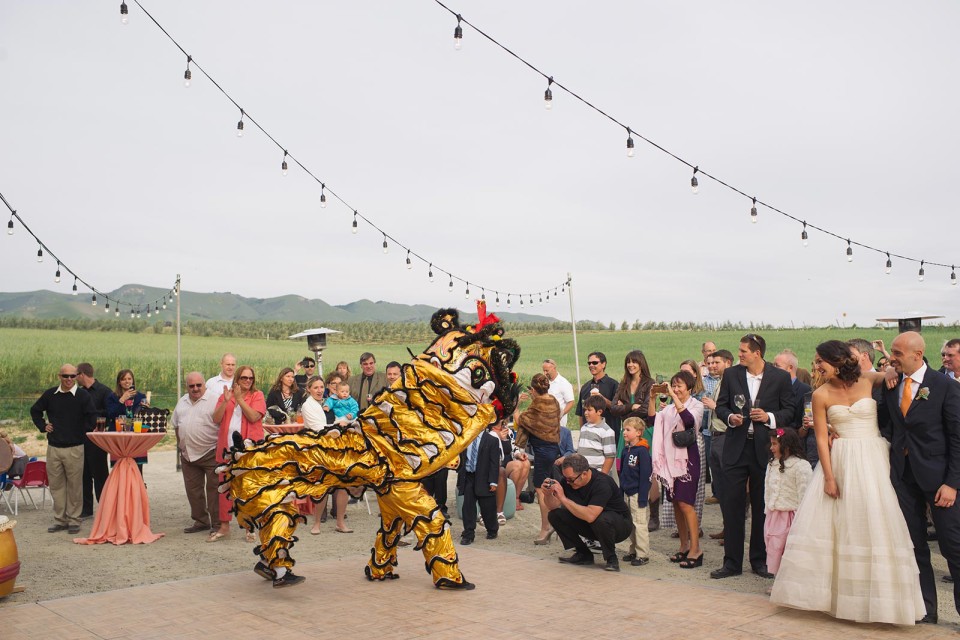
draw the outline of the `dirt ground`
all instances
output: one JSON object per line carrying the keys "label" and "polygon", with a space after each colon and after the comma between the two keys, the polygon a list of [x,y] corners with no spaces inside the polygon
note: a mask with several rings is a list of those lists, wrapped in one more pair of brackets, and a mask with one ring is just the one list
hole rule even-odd
{"label": "dirt ground", "polygon": [[[228,539],[206,544],[204,533],[184,534],[181,530],[192,523],[180,474],[175,469],[175,451],[152,452],[144,473],[151,505],[151,530],[166,533],[165,537],[149,545],[76,545],[67,533],[46,533],[53,521],[49,494],[44,509],[37,511],[21,502],[19,516],[8,515],[5,504],[0,505],[0,512],[17,521],[14,531],[22,567],[16,584],[27,588],[24,592],[0,599],[0,607],[206,575],[229,573],[252,568],[256,560],[241,530],[235,528]],[[300,527],[292,556],[303,562],[349,557],[355,563],[357,556],[369,553],[379,521],[375,496],[368,491],[372,512],[369,516],[362,500],[348,508],[348,524],[355,533],[335,533],[333,518],[322,525],[321,535],[311,535],[308,527]],[[678,548],[669,531],[651,533],[651,562],[643,567],[622,566],[622,570],[709,587],[761,594],[772,583],[749,573],[721,581],[711,580],[708,573],[722,564],[723,548],[710,539],[704,541],[705,563],[701,569],[683,570],[666,558]],[[532,544],[539,530],[539,512],[537,504],[528,504],[501,528],[499,538],[488,542],[480,531],[475,545],[539,558],[554,563],[563,550],[556,536],[546,547]],[[941,623],[958,623],[949,585],[938,581]],[[705,533],[719,531],[721,522],[719,506],[707,505],[704,511]],[[945,562],[934,547],[934,565],[939,578],[946,570]],[[451,473],[448,505],[455,513],[455,474]],[[462,527],[458,518],[453,521],[454,541],[458,541]],[[398,567],[399,572],[422,571],[422,564]],[[86,520],[80,535],[88,535],[93,520]],[[356,568],[358,579],[364,574],[360,563]],[[470,565],[461,568],[469,579]]]}

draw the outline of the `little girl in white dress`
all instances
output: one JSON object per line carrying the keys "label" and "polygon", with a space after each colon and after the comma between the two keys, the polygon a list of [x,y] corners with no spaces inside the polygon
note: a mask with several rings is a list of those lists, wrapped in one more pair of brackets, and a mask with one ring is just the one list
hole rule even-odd
{"label": "little girl in white dress", "polygon": [[767,553],[767,568],[773,575],[777,573],[795,513],[799,506],[813,474],[812,467],[803,455],[802,445],[798,433],[793,429],[778,428],[775,433],[771,434],[770,447],[773,458],[768,465],[765,481],[765,514],[764,537]]}

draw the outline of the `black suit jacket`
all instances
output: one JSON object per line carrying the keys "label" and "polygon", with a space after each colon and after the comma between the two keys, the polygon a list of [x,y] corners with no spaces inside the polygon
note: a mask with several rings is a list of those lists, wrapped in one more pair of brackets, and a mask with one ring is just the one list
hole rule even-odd
{"label": "black suit jacket", "polygon": [[[473,478],[474,482],[474,494],[479,497],[495,495],[495,491],[490,491],[490,484],[498,484],[499,478],[500,462],[502,451],[500,438],[490,430],[486,430],[477,437],[481,439],[478,451],[476,467]],[[460,464],[458,468],[457,488],[460,495],[464,494],[467,478],[467,453],[465,449],[461,454]]]}
{"label": "black suit jacket", "polygon": [[784,424],[777,423],[777,427],[790,427],[794,429],[799,429],[802,425],[802,421],[804,414],[804,401],[806,394],[811,393],[812,390],[810,386],[798,380],[791,380],[791,385],[794,401],[794,411],[788,423]]}
{"label": "black suit jacket", "polygon": [[[790,375],[769,363],[765,363],[762,380],[757,396],[757,403],[761,409],[775,416],[776,425],[780,427],[789,425],[794,415],[794,395]],[[734,396],[742,393],[747,401],[743,409],[743,415],[748,415],[751,408],[746,366],[737,365],[725,371],[721,382],[716,411],[717,417],[729,425],[728,419],[730,415],[740,411],[734,403]],[[746,422],[739,427],[729,427],[726,432],[721,462],[725,465],[735,465],[747,444],[748,426]],[[769,458],[769,427],[761,423],[754,423],[754,439],[752,440],[758,461],[763,465]]]}
{"label": "black suit jacket", "polygon": [[[926,492],[936,492],[943,483],[955,489],[960,487],[960,384],[944,375],[928,367],[919,390],[915,390],[915,396],[905,417],[901,413],[898,399],[899,387],[884,390],[879,416],[883,433],[891,442],[891,473],[895,479],[902,478],[905,464],[904,450],[909,451],[910,465],[917,483]],[[926,399],[920,399],[920,389],[929,389]]]}

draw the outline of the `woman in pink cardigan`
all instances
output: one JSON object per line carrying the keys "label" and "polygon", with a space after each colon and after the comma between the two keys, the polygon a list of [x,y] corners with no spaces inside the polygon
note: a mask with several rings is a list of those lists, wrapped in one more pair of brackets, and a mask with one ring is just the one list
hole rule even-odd
{"label": "woman in pink cardigan", "polygon": [[[239,433],[244,440],[260,441],[264,438],[262,419],[266,412],[266,405],[263,393],[255,388],[255,371],[249,366],[239,366],[236,371],[232,390],[224,386],[213,415],[214,419],[220,424],[216,454],[216,460],[221,464],[229,462],[225,453],[233,444],[233,433]],[[219,496],[219,512],[220,528],[210,534],[207,542],[215,542],[229,535],[232,503],[222,492]],[[254,542],[252,534],[247,533],[248,541]],[[221,476],[221,482],[225,479]]]}

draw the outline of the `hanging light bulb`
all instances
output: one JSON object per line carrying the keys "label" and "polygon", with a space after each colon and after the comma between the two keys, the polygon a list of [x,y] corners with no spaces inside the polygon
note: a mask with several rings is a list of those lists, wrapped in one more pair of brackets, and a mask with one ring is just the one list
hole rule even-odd
{"label": "hanging light bulb", "polygon": [[37,262],[42,264],[43,260],[43,253],[42,246],[38,246],[37,257]]}
{"label": "hanging light bulb", "polygon": [[162,309],[165,310],[167,309],[167,305],[165,297],[162,302]]}
{"label": "hanging light bulb", "polygon": [[406,266],[408,270],[412,269],[412,264],[410,255],[410,251],[408,249],[406,259]]}
{"label": "hanging light bulb", "polygon": [[355,234],[358,232],[358,222],[357,218],[358,214],[355,210],[352,225],[352,233]]}
{"label": "hanging light bulb", "polygon": [[120,315],[120,311],[119,304],[118,304],[115,309],[115,317],[119,317]]}
{"label": "hanging light bulb", "polygon": [[693,175],[691,179],[691,186],[693,194],[699,194],[699,184],[696,175],[698,171],[698,167],[694,167],[693,171]]}
{"label": "hanging light bulb", "polygon": [[149,305],[147,307],[147,317],[150,318],[152,314]]}
{"label": "hanging light bulb", "polygon": [[470,282],[466,283],[465,296],[466,299],[469,299],[470,295],[469,283]]}
{"label": "hanging light bulb", "polygon": [[154,314],[157,315],[159,314],[159,307],[155,304],[154,310]]}
{"label": "hanging light bulb", "polygon": [[137,307],[136,314],[136,318],[139,319],[141,318],[141,312],[139,307]]}
{"label": "hanging light bulb", "polygon": [[93,294],[91,300],[92,306],[97,306],[97,298],[96,294]]}
{"label": "hanging light bulb", "polygon": [[548,111],[552,109],[552,91],[550,87],[554,81],[551,75],[548,79],[548,86],[544,94],[545,107]]}
{"label": "hanging light bulb", "polygon": [[75,275],[75,279],[72,288],[72,295],[76,296],[78,294],[77,279]]}
{"label": "hanging light bulb", "polygon": [[320,207],[322,208],[326,208],[327,199],[324,190],[325,190],[325,186],[322,182],[321,186]]}
{"label": "hanging light bulb", "polygon": [[956,286],[958,282],[957,277],[954,266],[951,266],[951,275],[950,277],[951,281],[951,285]]}
{"label": "hanging light bulb", "polygon": [[546,298],[549,303],[550,295],[549,290],[548,292],[547,290]]}
{"label": "hanging light bulb", "polygon": [[532,296],[532,294],[530,294],[529,301],[529,305],[532,307],[534,304],[534,300]]}
{"label": "hanging light bulb", "polygon": [[808,246],[808,234],[806,230],[806,223],[804,220],[803,225],[803,230],[801,236],[802,243],[804,247]]}
{"label": "hanging light bulb", "polygon": [[175,285],[173,291],[174,296],[179,296],[179,282],[176,284]]}
{"label": "hanging light bulb", "polygon": [[521,294],[520,299],[520,306],[522,307],[524,304],[524,302]]}
{"label": "hanging light bulb", "polygon": [[918,281],[923,282],[925,277],[924,262],[925,261],[921,260],[920,267],[918,274]]}
{"label": "hanging light bulb", "polygon": [[130,310],[130,319],[134,319],[135,317],[135,313],[133,307],[131,307]]}
{"label": "hanging light bulb", "polygon": [[384,234],[384,238],[382,246],[383,248],[383,254],[387,254],[389,249],[388,246],[387,238],[386,234]]}
{"label": "hanging light bulb", "polygon": [[887,258],[885,268],[885,272],[886,274],[890,274],[892,270],[892,261],[889,253],[886,253]]}
{"label": "hanging light bulb", "polygon": [[434,282],[434,275],[432,269],[432,262],[429,267],[428,276],[430,282]]}
{"label": "hanging light bulb", "polygon": [[481,299],[481,300],[485,300],[485,289],[482,288]]}
{"label": "hanging light bulb", "polygon": [[241,115],[240,119],[237,124],[237,137],[243,137],[244,133],[244,121],[243,119],[245,114],[243,109],[240,109]]}
{"label": "hanging light bulb", "polygon": [[850,240],[849,239],[847,240],[848,244],[846,251],[847,261],[852,263],[853,259],[853,252]]}
{"label": "hanging light bulb", "polygon": [[454,32],[454,46],[457,51],[461,50],[462,46],[462,39],[463,31],[460,23],[462,19],[458,13],[457,15],[457,25]]}
{"label": "hanging light bulb", "polygon": [[287,150],[284,150],[284,154],[282,163],[281,167],[282,175],[285,176],[288,174],[288,164],[286,160],[286,158],[288,154]]}
{"label": "hanging light bulb", "polygon": [[448,288],[448,292],[452,292],[454,287],[453,282],[452,275],[448,274],[449,279]]}
{"label": "hanging light bulb", "polygon": [[508,307],[511,305],[511,301],[509,293],[507,296],[506,303]]}
{"label": "hanging light bulb", "polygon": [[496,295],[495,304],[499,306],[500,304],[499,292],[495,292]]}
{"label": "hanging light bulb", "polygon": [[756,199],[754,196],[752,199],[752,206],[750,212],[751,219],[751,223],[757,223],[758,219],[758,212],[756,206]]}
{"label": "hanging light bulb", "polygon": [[58,260],[57,264],[57,268],[54,279],[55,283],[60,283],[61,279],[60,263]]}
{"label": "hanging light bulb", "polygon": [[627,157],[630,158],[634,157],[635,153],[635,146],[634,141],[631,134],[632,134],[631,130],[628,126],[627,130],[628,134],[627,142],[626,140]]}
{"label": "hanging light bulb", "polygon": [[9,235],[13,235],[14,231],[14,221],[12,215],[8,222],[7,229],[7,234]]}
{"label": "hanging light bulb", "polygon": [[184,73],[184,87],[187,88],[191,87],[192,73],[190,67],[192,61],[192,57],[188,55],[187,60],[187,65],[186,69]]}
{"label": "hanging light bulb", "polygon": [[172,293],[169,297],[169,303],[172,304],[173,304],[174,300],[173,301],[173,297]]}
{"label": "hanging light bulb", "polygon": [[125,25],[129,23],[128,12],[128,8],[126,2],[121,2],[120,8],[121,20],[121,24]]}
{"label": "hanging light bulb", "polygon": [[110,311],[110,306],[109,299],[108,299],[105,305],[105,310],[104,308],[105,313],[109,313]]}
{"label": "hanging light bulb", "polygon": [[539,294],[539,303],[542,304],[543,304],[543,298],[542,294],[543,293]]}

